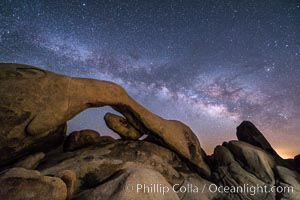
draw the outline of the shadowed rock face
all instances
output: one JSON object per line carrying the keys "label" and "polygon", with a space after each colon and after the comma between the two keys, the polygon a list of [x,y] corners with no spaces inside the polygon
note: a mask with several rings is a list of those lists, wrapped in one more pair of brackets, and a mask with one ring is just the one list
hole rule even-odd
{"label": "shadowed rock face", "polygon": [[295,155],[294,161],[295,159],[295,163],[297,167],[299,170],[300,172],[300,154],[296,156]]}
{"label": "shadowed rock face", "polygon": [[[203,159],[199,142],[197,138],[190,128],[178,121],[164,119],[152,113],[132,99],[123,88],[118,85],[111,82],[80,78],[76,78],[60,75],[31,66],[16,64],[0,64],[0,118],[5,120],[0,120],[0,126],[3,127],[0,136],[1,138],[0,149],[6,148],[10,148],[16,143],[25,138],[33,137],[34,138],[49,135],[48,130],[55,129],[82,111],[90,107],[99,107],[109,105],[116,110],[123,114],[129,124],[141,133],[146,134],[152,134],[160,138],[170,148],[189,161],[198,168],[199,172],[210,177],[210,169]],[[25,148],[30,145],[30,142],[23,147],[15,151],[17,154]],[[1,163],[7,162],[7,158],[2,158]]]}
{"label": "shadowed rock face", "polygon": [[[93,145],[85,148],[70,152],[59,152],[48,157],[38,167],[42,174],[52,176],[57,176],[64,180],[68,189],[70,184],[74,186],[70,190],[75,199],[126,199],[127,193],[124,193],[124,187],[128,184],[135,184],[133,183],[128,183],[126,178],[129,170],[132,175],[137,177],[134,180],[142,184],[164,184],[173,186],[175,185],[188,187],[192,184],[202,189],[204,184],[213,184],[202,178],[196,173],[191,170],[175,153],[164,147],[145,141],[135,141],[117,140],[112,143],[103,145]],[[184,191],[177,193],[180,199],[192,200],[215,199],[222,199],[223,195],[216,193],[209,193],[207,188],[203,193],[191,193]],[[129,199],[151,199],[152,195],[143,194],[142,192],[138,193],[134,191],[127,195],[131,195]],[[67,181],[60,175],[66,171],[72,172],[76,178],[69,178]],[[153,195],[159,198],[163,198],[160,192]],[[136,173],[131,169],[138,169],[137,172],[141,171],[144,173]],[[121,179],[117,177],[125,177]]]}
{"label": "shadowed rock face", "polygon": [[[253,174],[246,170],[236,161],[234,156],[227,147],[221,146],[217,146],[214,152],[215,162],[217,167],[216,170],[216,180],[219,185],[236,188],[240,186],[247,185],[250,187],[262,186],[266,185],[269,189],[272,185],[267,184],[258,178]],[[241,192],[234,193],[236,192],[227,193],[230,199],[249,199],[253,200],[270,199],[270,200],[275,198],[275,193],[258,193],[255,195],[250,191],[245,191]],[[265,169],[260,169],[263,170]]]}
{"label": "shadowed rock face", "polygon": [[98,144],[96,143],[100,142],[100,134],[97,132],[92,130],[86,129],[87,130],[76,131],[72,132],[66,139],[63,145],[63,150],[66,151],[72,151],[94,144]]}
{"label": "shadowed rock face", "polygon": [[280,195],[282,199],[296,200],[300,198],[300,174],[294,171],[293,171],[281,166],[277,166],[276,169],[276,173],[278,176],[278,181],[280,186],[284,187],[288,187],[290,190],[290,192],[286,192]]}
{"label": "shadowed rock face", "polygon": [[253,174],[259,179],[268,184],[275,184],[275,179],[274,177],[273,170],[275,166],[275,162],[271,155],[269,154],[264,152],[263,150],[252,145],[244,142],[238,141],[230,141],[226,146],[232,153],[234,156],[235,160],[236,160],[241,163],[244,168],[248,171]]}
{"label": "shadowed rock face", "polygon": [[185,163],[182,163],[176,154],[166,148],[144,141],[126,141],[120,140],[113,143],[99,146],[94,145],[86,148],[71,152],[62,152],[52,156],[48,156],[44,163],[41,163],[38,168],[42,174],[54,176],[65,170],[71,170],[75,172],[77,178],[75,191],[77,193],[87,188],[89,188],[101,183],[118,171],[125,168],[132,167],[150,168],[159,172],[162,173],[168,182],[172,184],[180,184],[183,180],[181,173],[189,172],[189,170]]}
{"label": "shadowed rock face", "polygon": [[237,138],[241,141],[243,141],[253,145],[259,147],[263,149],[274,156],[279,157],[280,157],[277,153],[272,147],[261,132],[255,127],[255,125],[248,121],[243,121],[237,128],[237,134],[236,132]]}
{"label": "shadowed rock face", "polygon": [[[142,182],[146,185],[153,185],[159,183],[163,186],[169,188],[173,188],[165,179],[161,174],[156,171],[150,169],[136,168],[127,168],[127,169],[119,171],[112,179],[108,181],[104,184],[100,185],[95,188],[88,190],[76,196],[73,200],[89,200],[93,199],[110,200],[128,200],[137,199],[136,191],[137,189],[137,185]],[[148,193],[140,191],[139,193],[138,199],[143,200],[179,200],[179,198],[175,192],[171,190],[165,193],[157,192]],[[119,185],[121,181],[125,186],[130,187],[123,190]]]}
{"label": "shadowed rock face", "polygon": [[1,154],[0,161],[0,168],[5,168],[5,166],[12,163],[16,161],[24,156],[32,154],[36,152],[42,152],[40,151],[46,152],[62,144],[64,140],[66,132],[66,123],[54,129],[46,132],[39,135],[29,136],[25,133],[21,134],[15,138],[1,138],[0,153]]}
{"label": "shadowed rock face", "polygon": [[45,176],[41,175],[39,171],[33,170],[28,170],[21,168],[13,168],[0,176],[0,199],[11,199],[15,200],[32,199],[55,200],[65,200],[67,196],[67,189],[65,184],[60,178],[54,177]]}
{"label": "shadowed rock face", "polygon": [[36,153],[32,155],[27,156],[26,158],[20,161],[13,165],[16,167],[21,168],[22,168],[26,169],[31,170],[35,169],[39,164],[41,160],[45,157],[45,154],[42,152],[38,152],[40,153]]}

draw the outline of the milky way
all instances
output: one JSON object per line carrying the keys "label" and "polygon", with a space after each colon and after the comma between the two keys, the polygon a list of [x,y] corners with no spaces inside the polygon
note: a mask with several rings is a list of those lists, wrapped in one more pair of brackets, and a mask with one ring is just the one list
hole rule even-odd
{"label": "milky way", "polygon": [[[249,1],[133,1],[71,1],[33,1],[0,1],[0,61],[23,63],[37,66],[62,74],[108,80],[121,84],[134,98],[152,111],[168,119],[178,119],[190,126],[197,135],[204,149],[210,154],[214,147],[224,141],[235,139],[235,127],[244,120],[249,120],[255,123],[282,156],[293,156],[299,153],[300,105],[300,2],[295,0]],[[92,128],[97,130],[102,134],[112,134],[105,126],[102,117],[107,108],[87,110],[69,122],[69,132],[77,129]]]}

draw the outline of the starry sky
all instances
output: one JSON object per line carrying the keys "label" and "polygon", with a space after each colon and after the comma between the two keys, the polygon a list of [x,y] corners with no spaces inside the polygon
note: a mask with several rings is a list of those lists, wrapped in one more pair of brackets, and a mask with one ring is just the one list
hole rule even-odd
{"label": "starry sky", "polygon": [[[113,81],[121,85],[139,102],[152,111],[168,119],[176,119],[182,121],[192,128],[197,135],[203,148],[210,154],[215,146],[229,140],[236,139],[236,127],[244,120],[250,120],[259,128],[274,147],[284,157],[293,157],[299,153],[300,133],[300,1],[292,0],[176,0],[131,0],[65,1],[48,0],[12,1],[5,0],[0,2],[0,62],[12,62],[29,64],[59,73],[79,77],[86,77]],[[89,128],[97,130],[103,135],[115,135],[105,127],[102,117],[110,108],[96,108],[85,111],[77,116],[68,123],[69,131]]]}

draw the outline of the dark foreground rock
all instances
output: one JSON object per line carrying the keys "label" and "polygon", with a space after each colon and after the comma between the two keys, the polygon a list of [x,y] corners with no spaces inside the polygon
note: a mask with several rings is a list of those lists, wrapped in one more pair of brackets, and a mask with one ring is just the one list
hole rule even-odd
{"label": "dark foreground rock", "polygon": [[91,130],[87,129],[87,130],[76,131],[71,133],[66,139],[65,143],[64,141],[63,150],[66,151],[73,151],[90,145],[97,144],[99,141],[100,143],[100,135],[98,132]]}
{"label": "dark foreground rock", "polygon": [[296,156],[295,156],[294,160],[297,167],[300,172],[300,154]]}
{"label": "dark foreground rock", "polygon": [[[74,78],[56,74],[31,66],[12,64],[0,64],[0,199],[22,200],[41,199],[52,199],[56,200],[69,199],[91,200],[162,199],[205,200],[238,199],[243,200],[300,199],[299,155],[290,160],[284,160],[279,156],[259,130],[250,122],[243,122],[237,129],[237,136],[240,141],[230,141],[216,147],[213,155],[207,156],[201,148],[199,141],[190,128],[178,121],[164,119],[152,113],[136,102],[119,86],[110,82],[87,79]],[[80,112],[89,107],[96,107],[108,105],[120,112],[123,116],[107,113],[104,119],[108,127],[117,133],[122,139],[115,139],[109,136],[101,136],[96,131],[90,130],[75,131],[66,138],[66,122]],[[259,192],[253,191],[259,187],[266,189]],[[279,190],[269,190],[280,186]],[[147,135],[144,140],[140,139],[143,135]],[[293,192],[287,191],[289,187]]]}
{"label": "dark foreground rock", "polygon": [[[126,200],[138,199],[143,200],[180,200],[176,193],[172,190],[166,188],[172,188],[172,187],[161,174],[156,171],[150,169],[142,168],[127,168],[116,173],[113,178],[110,179],[104,183],[94,188],[85,191],[77,195],[74,199],[77,200],[117,200],[121,199]],[[143,190],[148,188],[144,187],[145,185],[150,186],[155,186],[158,182],[161,188],[165,188],[165,191],[159,192],[147,192]],[[122,184],[120,187],[120,183]]]}
{"label": "dark foreground rock", "polygon": [[[66,135],[66,124],[64,124],[54,129],[45,132],[39,135],[31,136],[25,134],[22,129],[19,135],[11,136],[5,135],[7,134],[1,135],[0,150],[1,157],[0,158],[0,167],[4,168],[8,165],[13,163],[19,159],[23,158],[25,156],[39,152],[45,152],[49,151],[54,148],[60,146],[63,142]],[[0,122],[1,126],[2,124],[1,120]]]}
{"label": "dark foreground rock", "polygon": [[279,156],[264,136],[255,126],[255,125],[248,121],[243,121],[237,128],[237,137],[240,141],[244,141],[245,142],[261,148],[272,155],[276,157],[280,157]]}
{"label": "dark foreground rock", "polygon": [[285,199],[296,200],[300,198],[300,174],[294,171],[288,169],[284,167],[278,166],[276,168],[276,173],[278,174],[278,178],[279,186],[286,189],[286,192],[284,192],[278,195],[283,199]]}
{"label": "dark foreground rock", "polygon": [[28,170],[21,168],[13,168],[0,176],[0,199],[15,200],[33,199],[54,200],[65,200],[67,196],[67,189],[65,184],[60,178],[54,177],[45,176],[41,175],[39,171],[33,170]]}

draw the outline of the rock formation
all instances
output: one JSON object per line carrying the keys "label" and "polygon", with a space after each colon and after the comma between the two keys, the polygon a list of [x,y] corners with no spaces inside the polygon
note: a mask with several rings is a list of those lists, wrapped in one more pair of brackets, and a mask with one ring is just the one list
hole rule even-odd
{"label": "rock formation", "polygon": [[15,199],[19,200],[30,199],[61,200],[65,200],[67,196],[67,190],[66,185],[61,179],[57,177],[53,177],[45,176],[41,175],[39,171],[33,170],[28,170],[21,168],[13,168],[0,176],[0,199]]}
{"label": "rock formation", "polygon": [[[66,199],[82,199],[86,200],[97,199],[105,200],[118,199],[182,199],[187,200],[208,199],[299,199],[300,195],[299,155],[289,161],[281,158],[272,147],[260,131],[250,122],[242,122],[237,129],[237,136],[240,141],[228,141],[216,147],[213,155],[207,156],[201,148],[199,141],[190,128],[178,121],[164,119],[152,113],[136,102],[119,86],[110,82],[88,79],[68,77],[30,66],[15,64],[0,64],[0,199],[51,199],[55,200]],[[75,131],[66,137],[66,122],[80,112],[90,107],[99,107],[109,105],[123,116],[107,113],[104,118],[108,127],[120,135],[121,139],[115,139],[109,136],[102,136],[94,130],[87,130]],[[271,189],[276,187],[289,188],[292,192]],[[258,187],[265,188],[266,191],[253,191]],[[147,135],[146,139],[141,139],[142,135]]]}
{"label": "rock formation", "polygon": [[131,139],[135,140],[139,139],[142,135],[141,133],[128,123],[126,119],[124,118],[111,113],[106,113],[104,117],[105,122],[108,127],[119,135],[120,135],[121,138],[126,139]]}
{"label": "rock formation", "polygon": [[[210,175],[210,169],[204,161],[202,157],[200,144],[195,135],[189,127],[178,121],[164,119],[150,112],[131,98],[122,87],[112,82],[102,81],[91,79],[77,78],[60,75],[31,66],[16,64],[0,64],[0,85],[1,117],[0,126],[2,127],[0,148],[6,148],[7,154],[14,155],[13,153],[20,154],[33,142],[32,138],[43,138],[53,134],[53,130],[57,131],[56,129],[82,111],[90,107],[99,107],[108,105],[123,114],[127,121],[129,123],[143,134],[152,134],[161,139],[169,147],[196,166],[200,172],[208,176]],[[13,146],[23,139],[30,138],[30,141],[17,149]],[[7,163],[10,158],[6,156],[0,160],[1,163]]]}
{"label": "rock formation", "polygon": [[98,144],[96,143],[100,142],[100,138],[101,138],[99,133],[95,131],[91,130],[83,130],[79,131],[75,131],[71,133],[68,136],[65,141],[63,145],[63,150],[66,151],[73,151],[77,149],[84,148],[82,147],[88,146],[94,144]]}
{"label": "rock formation", "polygon": [[300,169],[300,154],[296,156],[295,155],[294,160],[296,165],[299,171]]}

